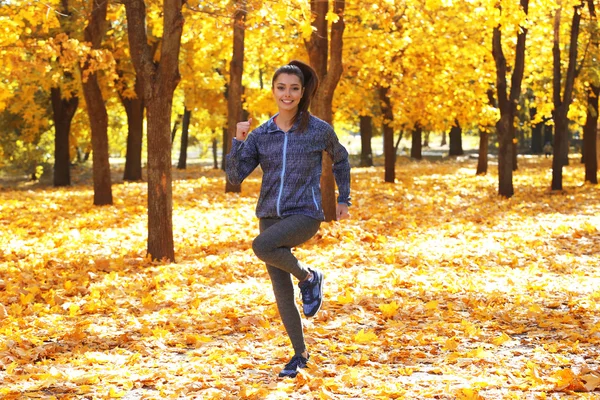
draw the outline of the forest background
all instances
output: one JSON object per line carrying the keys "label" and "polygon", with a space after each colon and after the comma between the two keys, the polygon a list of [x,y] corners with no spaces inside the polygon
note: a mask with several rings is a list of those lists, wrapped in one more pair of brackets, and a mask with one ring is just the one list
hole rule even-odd
{"label": "forest background", "polygon": [[[462,154],[462,134],[482,136],[480,154],[485,162],[489,144],[504,158],[503,144],[514,141],[512,168],[516,170],[516,153],[542,154],[544,144],[559,144],[564,163],[570,144],[596,155],[596,134],[583,135],[584,127],[596,121],[598,29],[594,2],[568,2],[426,1],[404,2],[383,0],[364,5],[343,2],[271,1],[187,2],[178,6],[182,14],[180,45],[171,123],[174,154],[183,168],[189,146],[195,155],[212,157],[215,167],[220,155],[227,152],[228,114],[236,113],[263,121],[276,111],[270,95],[270,78],[275,68],[293,59],[309,60],[318,71],[327,92],[318,93],[316,103],[330,96],[329,112],[312,112],[333,123],[341,139],[361,137],[360,165],[370,165],[372,135],[388,136],[396,152],[402,136],[413,158],[420,159],[422,143],[429,144],[428,135],[449,133],[450,155]],[[127,31],[126,4],[139,2],[49,1],[2,1],[3,31],[0,46],[3,63],[0,100],[2,132],[0,146],[3,174],[25,173],[35,179],[44,174],[54,174],[54,185],[69,184],[67,165],[87,161],[97,140],[97,158],[127,159],[124,180],[140,180],[141,159],[147,160],[140,135],[144,128],[142,78],[130,54],[131,33]],[[150,47],[150,57],[157,66],[165,48],[163,7],[171,8],[160,1],[146,1],[144,43]],[[511,131],[505,134],[495,126],[509,113]],[[584,180],[596,182],[595,172],[589,171]],[[500,193],[509,197],[513,190],[500,188]],[[487,166],[480,166],[477,172],[486,173]],[[560,189],[560,182],[553,182],[553,189]],[[565,139],[554,143],[555,135]],[[96,175],[107,174],[100,168]],[[392,134],[384,135],[386,126]],[[553,135],[555,125],[560,134]]]}
{"label": "forest background", "polygon": [[[0,86],[0,165],[2,176],[0,294],[3,343],[0,348],[4,397],[119,397],[286,398],[290,397],[535,398],[596,390],[600,383],[597,348],[598,244],[597,135],[599,34],[594,1],[376,1],[365,3],[339,1],[206,1],[0,0]],[[261,290],[265,269],[250,256],[248,240],[231,241],[236,235],[253,236],[252,213],[259,177],[251,176],[244,189],[226,186],[221,166],[236,122],[249,116],[262,122],[276,111],[269,89],[273,70],[292,59],[309,61],[323,82],[311,112],[333,124],[343,143],[353,151],[355,207],[350,225],[328,224],[318,238],[323,255],[300,251],[309,261],[331,266],[330,307],[311,328],[317,368],[291,383],[270,379],[272,354],[281,362],[287,357],[271,298]],[[434,164],[415,162],[432,155],[453,160]],[[465,142],[476,146],[471,158],[461,158]],[[334,188],[327,175],[321,185],[326,193]],[[239,209],[231,210],[231,198],[240,203]]]}

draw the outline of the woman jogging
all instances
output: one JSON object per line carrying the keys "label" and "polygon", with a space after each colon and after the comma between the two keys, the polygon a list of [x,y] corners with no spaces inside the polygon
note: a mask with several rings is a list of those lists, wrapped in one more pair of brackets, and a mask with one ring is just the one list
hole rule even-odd
{"label": "woman jogging", "polygon": [[340,144],[332,126],[308,113],[309,106],[318,86],[318,79],[314,70],[308,65],[299,61],[294,61],[277,69],[272,80],[272,93],[278,107],[278,113],[250,133],[251,119],[238,123],[231,151],[227,156],[226,169],[227,177],[232,184],[240,184],[259,164],[263,171],[261,189],[255,213],[259,219],[260,234],[254,239],[252,247],[258,258],[265,262],[272,284],[279,313],[294,350],[294,356],[279,374],[280,377],[295,377],[299,369],[307,366],[309,355],[305,344],[301,317],[295,302],[293,281],[292,276],[297,278],[303,305],[303,312],[306,317],[313,317],[321,308],[323,293],[323,272],[316,268],[303,265],[292,253],[292,249],[307,241],[316,234],[324,217],[321,201],[320,180],[322,168],[322,152],[326,151],[332,158],[334,175],[339,193],[336,211],[338,219],[349,218],[348,208],[350,204],[350,169],[347,150]]}

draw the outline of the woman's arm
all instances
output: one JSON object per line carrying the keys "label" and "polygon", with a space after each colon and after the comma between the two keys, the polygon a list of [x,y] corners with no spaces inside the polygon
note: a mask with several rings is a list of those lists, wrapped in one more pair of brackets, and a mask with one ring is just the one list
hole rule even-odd
{"label": "woman's arm", "polygon": [[326,147],[325,151],[329,154],[333,161],[333,173],[339,192],[337,202],[349,206],[351,205],[350,198],[350,165],[348,157],[348,153],[344,146],[340,144],[340,143],[335,133],[332,128],[328,133]]}
{"label": "woman's arm", "polygon": [[235,138],[233,139],[231,151],[229,153],[226,157],[226,172],[227,178],[232,185],[240,185],[246,177],[259,165],[259,157],[256,139],[256,134],[253,132],[248,134],[245,141],[241,141]]}

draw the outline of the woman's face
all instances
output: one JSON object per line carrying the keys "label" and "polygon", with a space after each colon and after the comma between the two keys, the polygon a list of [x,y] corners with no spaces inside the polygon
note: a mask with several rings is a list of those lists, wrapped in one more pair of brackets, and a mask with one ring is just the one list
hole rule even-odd
{"label": "woman's face", "polygon": [[276,79],[273,85],[273,89],[272,90],[274,98],[280,111],[296,111],[303,94],[304,88],[302,87],[300,78],[293,74],[281,73]]}

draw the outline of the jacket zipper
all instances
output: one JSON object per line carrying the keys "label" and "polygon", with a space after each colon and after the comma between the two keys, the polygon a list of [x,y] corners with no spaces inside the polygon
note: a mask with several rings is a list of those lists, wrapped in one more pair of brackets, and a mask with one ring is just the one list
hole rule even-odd
{"label": "jacket zipper", "polygon": [[280,185],[279,192],[276,205],[277,213],[278,217],[281,217],[280,204],[282,196],[284,185],[284,180],[286,165],[287,145],[288,139],[288,135],[285,131],[284,136],[283,152],[282,167],[280,181]]}
{"label": "jacket zipper", "polygon": [[319,208],[316,198],[315,194],[314,187],[311,186],[313,201],[317,210],[319,210]]}

